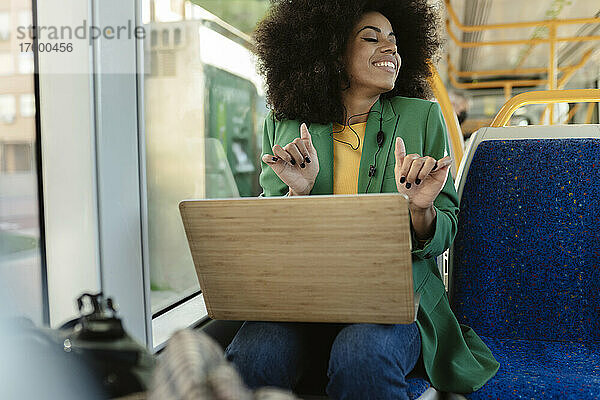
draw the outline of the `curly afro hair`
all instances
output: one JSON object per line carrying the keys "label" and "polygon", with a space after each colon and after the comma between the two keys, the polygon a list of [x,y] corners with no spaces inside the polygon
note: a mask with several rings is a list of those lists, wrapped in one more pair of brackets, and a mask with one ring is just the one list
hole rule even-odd
{"label": "curly afro hair", "polygon": [[343,61],[348,40],[352,30],[364,13],[371,11],[380,12],[389,20],[396,35],[398,51],[402,59],[402,65],[393,90],[383,94],[383,98],[399,96],[431,99],[431,89],[427,80],[431,74],[428,62],[436,62],[442,45],[439,14],[424,0],[273,0],[272,8],[258,25],[254,33],[259,71],[266,80],[267,100],[277,119],[291,119],[324,124],[344,120],[344,109],[341,98],[341,91],[348,87],[349,80]]}

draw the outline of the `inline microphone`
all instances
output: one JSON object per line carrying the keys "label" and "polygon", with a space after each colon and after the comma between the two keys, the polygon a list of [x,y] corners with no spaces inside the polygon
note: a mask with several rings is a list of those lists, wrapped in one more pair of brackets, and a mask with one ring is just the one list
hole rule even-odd
{"label": "inline microphone", "polygon": [[370,165],[369,168],[368,176],[371,177],[373,177],[375,175],[376,169],[374,165]]}
{"label": "inline microphone", "polygon": [[[379,149],[383,146],[384,138],[385,140],[384,133],[381,129],[377,134],[376,138],[377,144]],[[376,165],[370,165],[369,168],[368,176],[371,177],[375,176],[376,170]]]}
{"label": "inline microphone", "polygon": [[377,135],[376,139],[378,146],[378,147],[382,147],[385,138],[384,136],[384,132],[381,130],[380,130]]}

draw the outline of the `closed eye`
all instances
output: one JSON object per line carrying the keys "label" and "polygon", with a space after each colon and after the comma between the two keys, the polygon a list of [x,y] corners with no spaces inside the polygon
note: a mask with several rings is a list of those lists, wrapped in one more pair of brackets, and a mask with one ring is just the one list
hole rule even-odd
{"label": "closed eye", "polygon": [[364,38],[362,39],[368,42],[377,42],[378,40],[374,38]]}

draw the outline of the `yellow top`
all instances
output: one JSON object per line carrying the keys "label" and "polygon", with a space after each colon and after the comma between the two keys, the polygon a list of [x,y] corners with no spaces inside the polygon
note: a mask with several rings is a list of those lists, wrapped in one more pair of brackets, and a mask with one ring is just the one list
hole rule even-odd
{"label": "yellow top", "polygon": [[[333,194],[357,194],[358,188],[358,176],[366,126],[366,122],[345,126],[335,123],[333,125],[333,136],[334,140],[333,145],[334,164],[333,169]],[[342,144],[340,141],[347,142]]]}

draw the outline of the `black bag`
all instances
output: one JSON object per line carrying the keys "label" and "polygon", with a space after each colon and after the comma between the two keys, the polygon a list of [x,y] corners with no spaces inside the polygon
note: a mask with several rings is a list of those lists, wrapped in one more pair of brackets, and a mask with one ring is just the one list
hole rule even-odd
{"label": "black bag", "polygon": [[[98,399],[119,397],[134,393],[148,391],[156,359],[145,348],[126,333],[110,298],[104,299],[103,293],[93,294],[85,293],[77,299],[80,317],[65,323],[60,329],[36,328],[31,321],[20,320],[16,325],[14,320],[5,331],[7,339],[6,345],[20,349],[13,357],[15,366],[13,374],[16,382],[10,390],[19,398],[35,398],[41,394],[46,398],[56,398],[59,392],[61,398],[83,398]],[[77,386],[78,397],[70,397]],[[24,387],[29,382],[37,387]]]}
{"label": "black bag", "polygon": [[[77,299],[78,308],[80,312],[80,317],[63,325],[58,332],[65,352],[78,354],[92,370],[94,375],[100,380],[102,386],[111,398],[138,392],[146,391],[149,387],[155,362],[154,356],[149,353],[146,348],[134,340],[125,332],[122,321],[118,318],[111,298],[104,299],[102,292],[95,294],[85,293]],[[87,300],[92,309],[91,313],[83,314]]]}

